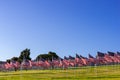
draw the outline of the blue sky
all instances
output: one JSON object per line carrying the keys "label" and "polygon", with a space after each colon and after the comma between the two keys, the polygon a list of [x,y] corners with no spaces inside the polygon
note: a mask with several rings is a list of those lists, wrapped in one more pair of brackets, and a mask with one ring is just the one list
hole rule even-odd
{"label": "blue sky", "polygon": [[52,51],[57,53],[60,57],[71,55],[71,56],[75,56],[76,53],[80,54],[84,56],[88,56],[88,53],[93,54],[91,55],[95,56],[97,51],[105,52],[110,51],[120,51],[120,1],[118,0],[0,0],[0,60],[5,60],[10,58],[14,56],[19,56],[21,51],[27,48],[31,49],[31,56],[33,60],[36,56],[43,53],[47,53],[48,51]]}

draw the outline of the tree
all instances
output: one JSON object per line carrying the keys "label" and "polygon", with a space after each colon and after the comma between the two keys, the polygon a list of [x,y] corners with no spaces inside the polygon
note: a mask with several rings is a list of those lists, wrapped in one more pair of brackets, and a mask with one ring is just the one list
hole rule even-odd
{"label": "tree", "polygon": [[27,49],[27,48],[21,52],[19,57],[19,61],[22,62],[24,60],[31,60],[30,55],[30,49]]}
{"label": "tree", "polygon": [[52,51],[48,52],[48,54],[41,54],[36,57],[36,60],[51,60],[52,61],[54,59],[59,59],[59,56],[54,52],[50,52]]}
{"label": "tree", "polygon": [[18,61],[20,59],[18,57],[15,57],[11,58],[11,61]]}
{"label": "tree", "polygon": [[11,62],[11,59],[7,59],[6,62],[9,63]]}

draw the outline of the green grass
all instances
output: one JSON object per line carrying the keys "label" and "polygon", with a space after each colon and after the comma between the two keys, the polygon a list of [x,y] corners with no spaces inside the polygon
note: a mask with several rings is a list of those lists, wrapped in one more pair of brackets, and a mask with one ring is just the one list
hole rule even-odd
{"label": "green grass", "polygon": [[87,67],[73,68],[66,70],[33,70],[25,71],[21,71],[13,72],[15,71],[9,72],[0,72],[0,80],[120,80],[120,67],[119,65],[115,66],[111,65],[112,66],[103,66],[91,67]]}

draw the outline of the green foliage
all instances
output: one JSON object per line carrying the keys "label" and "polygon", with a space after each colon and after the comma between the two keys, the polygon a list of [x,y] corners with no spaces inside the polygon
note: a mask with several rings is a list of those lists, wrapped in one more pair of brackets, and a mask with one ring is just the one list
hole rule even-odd
{"label": "green foliage", "polygon": [[11,61],[11,59],[7,59],[6,62],[10,63]]}
{"label": "green foliage", "polygon": [[24,59],[29,60],[31,60],[30,55],[30,49],[26,49],[22,51],[19,57],[19,60],[20,62],[24,60]]}
{"label": "green foliage", "polygon": [[29,60],[31,60],[30,55],[30,49],[27,49],[27,48],[21,52],[19,57],[14,57],[10,59],[6,60],[6,62],[10,63],[12,61],[17,61],[21,63],[24,59]]}
{"label": "green foliage", "polygon": [[11,61],[18,61],[20,59],[18,57],[15,57],[11,58]]}
{"label": "green foliage", "polygon": [[52,62],[52,59],[58,59],[60,57],[54,52],[50,52],[52,51],[48,52],[48,54],[41,54],[36,57],[36,60],[41,60],[42,59],[47,60],[51,60]]}

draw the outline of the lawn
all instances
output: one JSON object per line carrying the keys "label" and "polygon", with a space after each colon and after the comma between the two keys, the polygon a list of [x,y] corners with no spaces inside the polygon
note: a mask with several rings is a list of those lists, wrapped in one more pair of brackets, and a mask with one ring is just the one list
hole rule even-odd
{"label": "lawn", "polygon": [[21,71],[13,72],[15,71],[9,72],[0,72],[0,80],[120,80],[120,66],[118,65],[112,65],[108,66],[103,66],[89,67],[91,66],[87,67],[72,68],[65,70],[33,70],[25,71]]}

